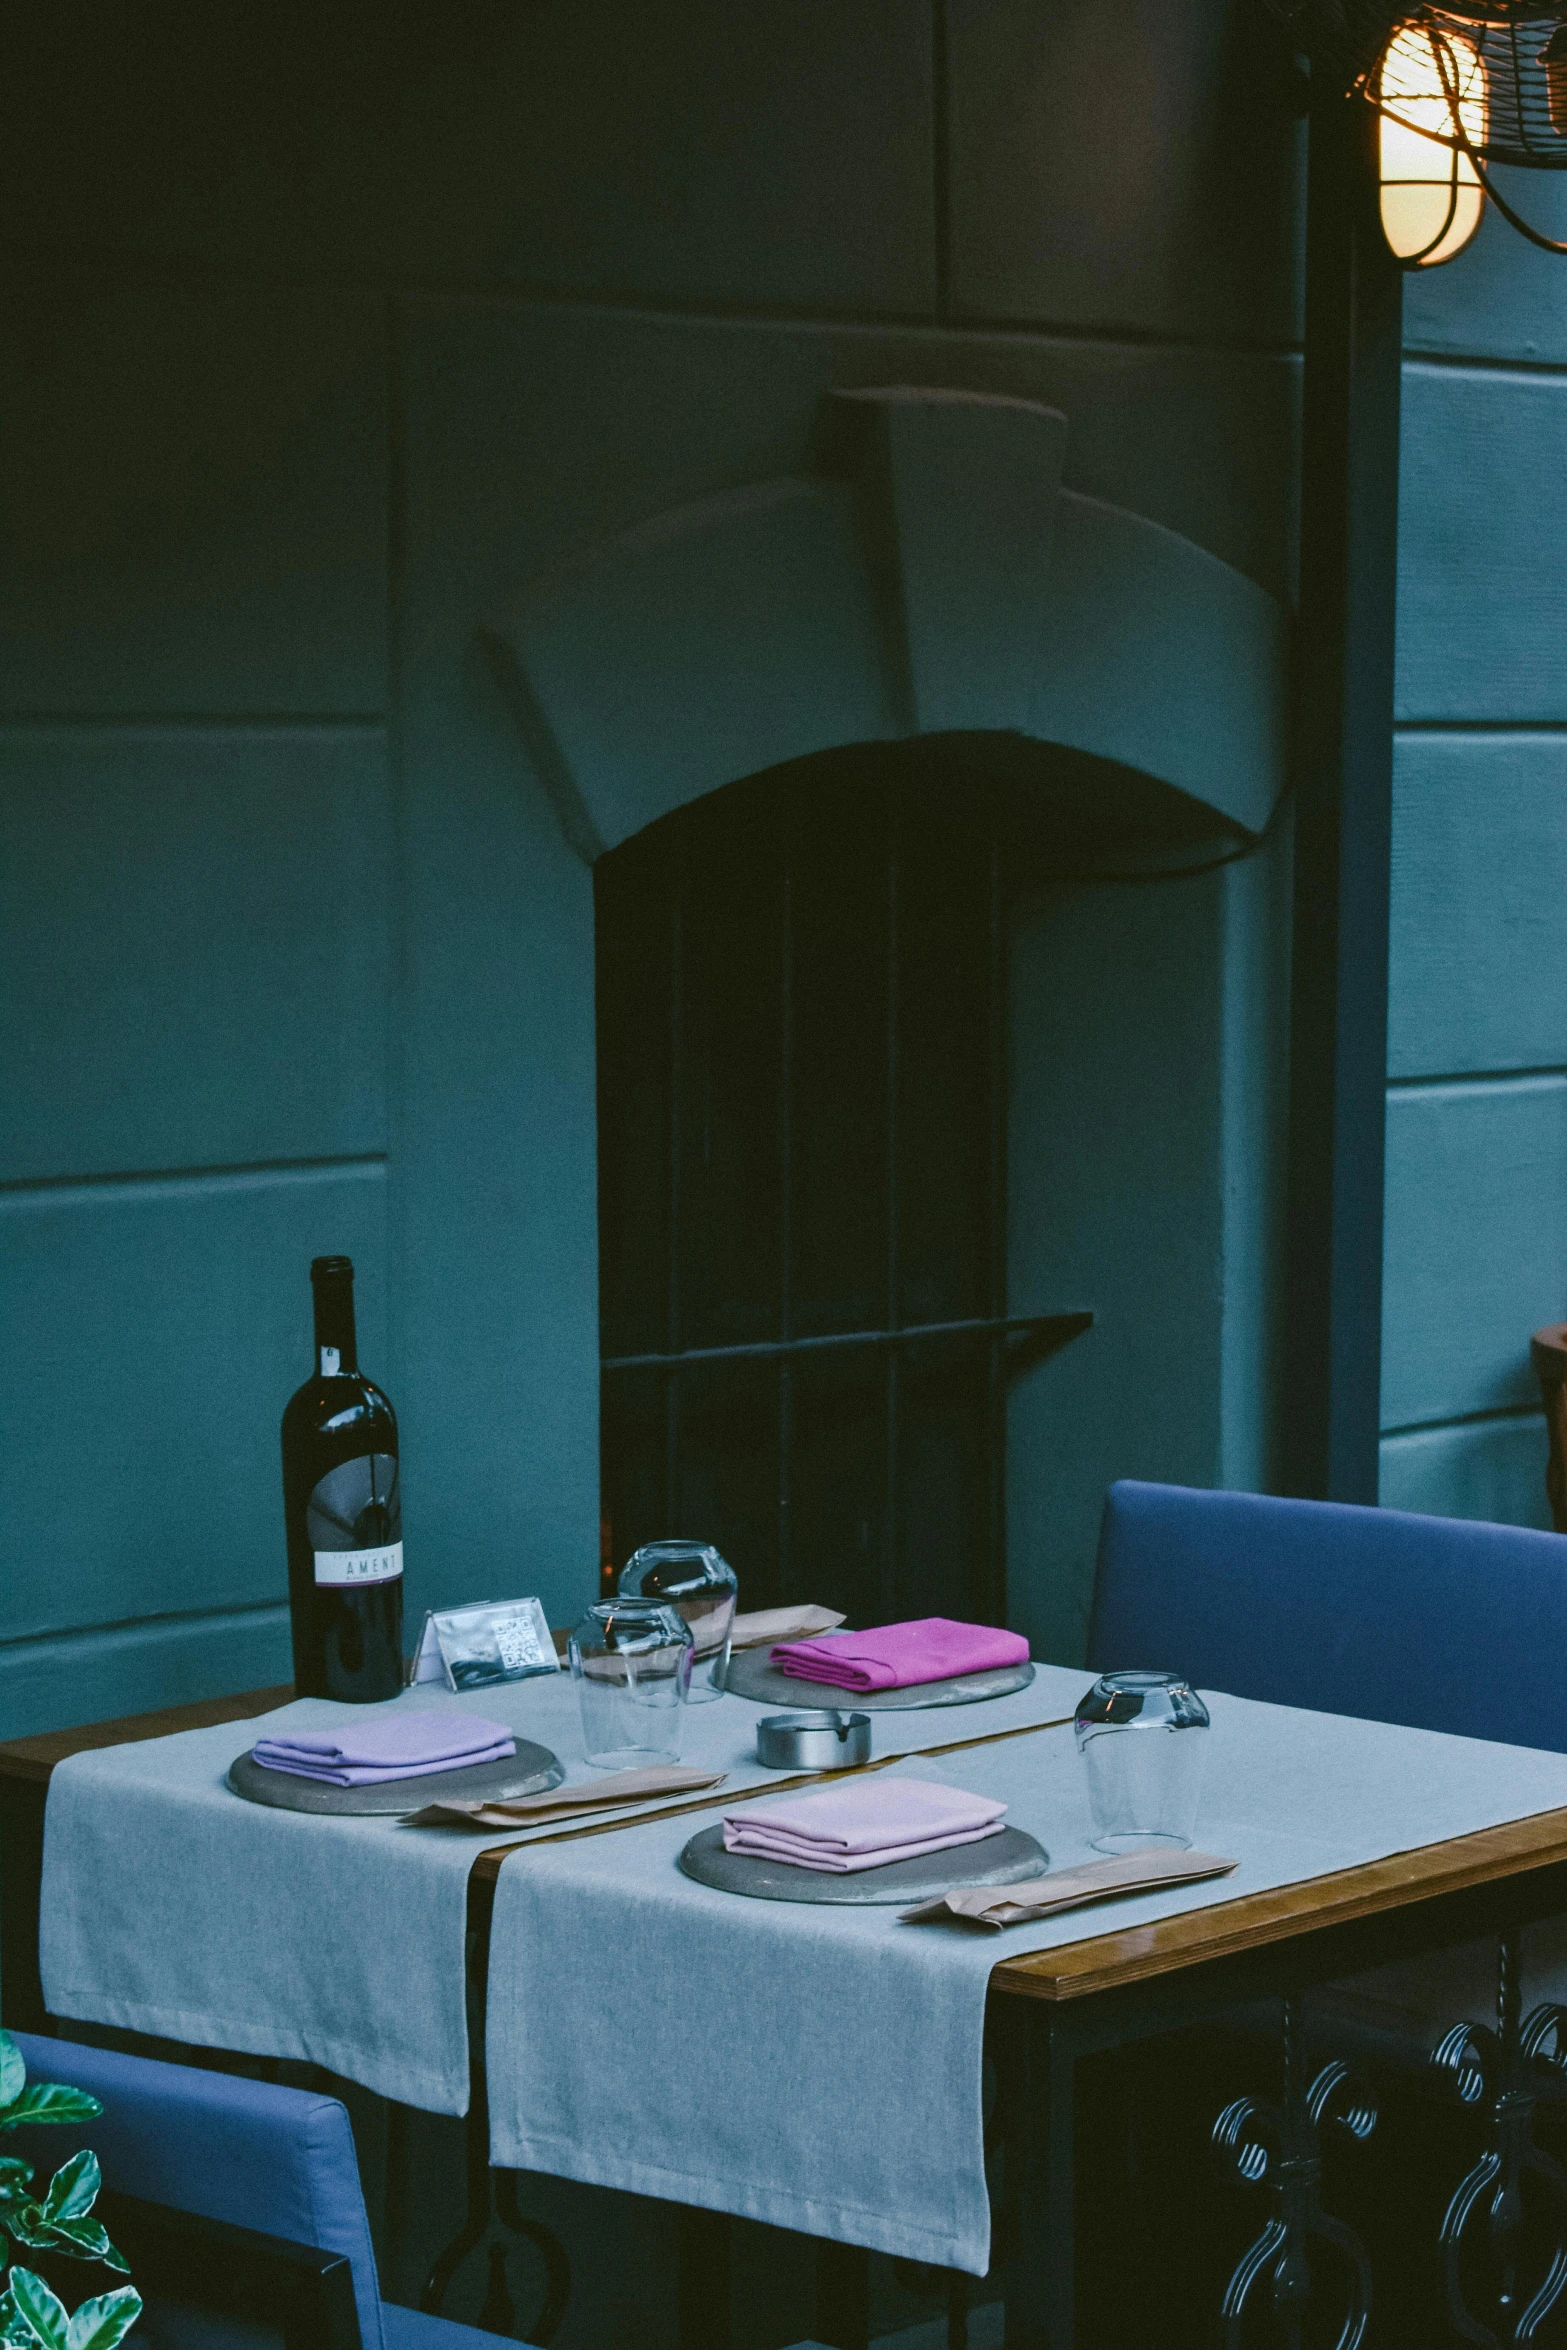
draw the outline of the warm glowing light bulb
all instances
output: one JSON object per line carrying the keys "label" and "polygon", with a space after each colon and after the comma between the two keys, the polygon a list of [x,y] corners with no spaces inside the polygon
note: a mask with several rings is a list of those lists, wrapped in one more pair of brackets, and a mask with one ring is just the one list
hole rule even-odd
{"label": "warm glowing light bulb", "polygon": [[1451,144],[1456,124],[1476,147],[1487,135],[1486,73],[1478,44],[1448,30],[1406,22],[1394,32],[1379,66],[1374,93],[1380,108],[1381,221],[1389,246],[1398,258],[1426,268],[1450,260],[1468,244],[1479,226],[1486,199],[1470,156]]}

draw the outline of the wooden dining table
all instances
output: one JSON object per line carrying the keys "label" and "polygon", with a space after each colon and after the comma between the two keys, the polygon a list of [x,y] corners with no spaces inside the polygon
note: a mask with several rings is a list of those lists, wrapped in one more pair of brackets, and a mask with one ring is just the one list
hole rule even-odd
{"label": "wooden dining table", "polygon": [[[1258,2183],[1269,2205],[1258,2241],[1272,2246],[1256,2272],[1266,2282],[1278,2256],[1322,2224],[1343,2238],[1345,2223],[1318,2203],[1317,2132],[1332,2120],[1331,2097],[1310,2111],[1314,2077],[1294,2044],[1297,2002],[1314,1987],[1439,1948],[1493,1936],[1510,1950],[1527,1923],[1567,1912],[1567,1807],[1132,1927],[1104,1930],[1044,1951],[1009,1955],[1001,1943],[989,1983],[987,2030],[1004,2059],[997,2067],[1007,2149],[1007,2197],[1022,2216],[1007,2282],[1006,2350],[1067,2350],[1090,2337],[1078,2308],[1076,2198],[1079,2164],[1078,2068],[1100,2055],[1277,2001],[1286,2062],[1273,2151]],[[17,2030],[51,2031],[39,1976],[38,1925],[46,1798],[54,1766],[80,1752],[248,1719],[290,1701],[293,1690],[280,1686],[0,1743],[0,2021]],[[833,2350],[861,2350],[868,2337],[864,2255],[847,2246],[823,2246],[816,2327]],[[1486,2080],[1481,2118],[1500,2144],[1540,2072],[1519,2042],[1516,1990],[1510,2032],[1504,1999],[1496,2078]],[[475,2033],[468,2226],[449,2252],[461,2257],[484,2232],[491,2210],[481,2031]],[[496,1878],[514,1845],[501,1839],[474,1852],[467,1895],[471,1962],[482,1985]],[[718,2350],[724,2339],[723,2315],[697,2294],[681,2309],[683,2350]],[[712,2251],[720,2214],[688,2214],[715,2277],[723,2271]],[[503,2181],[502,2213],[527,2230],[516,2213],[514,2184]],[[615,1833],[614,1823],[577,1824],[565,1834]],[[723,1801],[711,1793],[675,1808],[701,1811]]]}

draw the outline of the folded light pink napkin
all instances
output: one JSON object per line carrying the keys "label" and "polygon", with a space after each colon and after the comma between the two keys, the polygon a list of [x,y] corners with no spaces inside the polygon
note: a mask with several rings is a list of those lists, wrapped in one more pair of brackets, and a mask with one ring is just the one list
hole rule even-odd
{"label": "folded light pink napkin", "polygon": [[830,1634],[803,1642],[782,1643],[771,1650],[771,1660],[789,1675],[860,1692],[903,1687],[1029,1661],[1027,1639],[1005,1630],[934,1617],[859,1632]]}
{"label": "folded light pink napkin", "polygon": [[908,1778],[862,1778],[817,1792],[740,1810],[723,1817],[725,1849],[835,1873],[850,1873],[980,1840],[1001,1832],[1006,1805],[944,1785]]}
{"label": "folded light pink napkin", "polygon": [[286,1730],[256,1742],[252,1758],[265,1767],[339,1786],[373,1785],[505,1759],[516,1752],[514,1736],[506,1726],[491,1719],[437,1710],[412,1710],[316,1730]]}

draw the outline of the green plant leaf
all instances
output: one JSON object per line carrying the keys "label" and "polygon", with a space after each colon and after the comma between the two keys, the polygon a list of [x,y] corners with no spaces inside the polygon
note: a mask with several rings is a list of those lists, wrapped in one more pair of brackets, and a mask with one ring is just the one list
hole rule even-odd
{"label": "green plant leaf", "polygon": [[62,2251],[79,2258],[100,2260],[129,2274],[128,2265],[112,2245],[101,2222],[85,2216],[51,2221],[41,2207],[32,2203],[5,2217],[4,2228],[20,2244],[37,2251]]}
{"label": "green plant leaf", "polygon": [[0,2129],[11,2129],[25,2123],[64,2123],[95,2118],[104,2110],[97,2099],[69,2085],[36,2082],[27,2086],[16,2100],[0,2111]]}
{"label": "green plant leaf", "polygon": [[17,2266],[10,2271],[10,2293],[16,2312],[44,2350],[70,2350],[68,2336],[69,2318],[65,2306],[42,2279],[30,2270]]}
{"label": "green plant leaf", "polygon": [[0,2343],[25,2345],[27,2350],[34,2350],[35,2340],[31,2330],[17,2310],[7,2281],[4,2291],[0,2293]]}
{"label": "green plant leaf", "polygon": [[21,2093],[26,2079],[25,2061],[11,2036],[0,2030],[0,2108],[10,2105]]}
{"label": "green plant leaf", "polygon": [[26,2185],[33,2175],[34,2166],[15,2156],[0,2156],[0,2192],[14,2191]]}
{"label": "green plant leaf", "polygon": [[128,2274],[128,2264],[116,2254],[109,2260],[113,2249],[103,2224],[94,2219],[84,2217],[53,2223],[47,2233],[47,2248],[58,2249],[81,2259],[102,2260]]}
{"label": "green plant leaf", "polygon": [[32,2199],[26,2199],[18,2202],[8,2210],[5,2219],[5,2227],[17,2242],[38,2249],[48,2248],[53,2236],[52,2227],[46,2221],[42,2206]]}
{"label": "green plant leaf", "polygon": [[101,2184],[100,2168],[96,2157],[90,2149],[82,2149],[54,2174],[43,2201],[43,2211],[47,2220],[56,2221],[79,2218],[90,2211]]}
{"label": "green plant leaf", "polygon": [[84,2301],[69,2319],[65,2350],[114,2350],[134,2323],[142,2308],[141,2296],[134,2288],[127,2287]]}

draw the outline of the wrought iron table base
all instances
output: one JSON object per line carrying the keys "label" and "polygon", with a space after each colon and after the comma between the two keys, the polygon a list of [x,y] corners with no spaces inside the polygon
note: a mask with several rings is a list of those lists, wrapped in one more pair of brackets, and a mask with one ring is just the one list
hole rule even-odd
{"label": "wrought iron table base", "polygon": [[1348,2274],[1348,2305],[1335,2350],[1358,2350],[1372,2310],[1372,2273],[1365,2247],[1351,2229],[1321,2206],[1321,2132],[1330,2127],[1359,2143],[1370,2137],[1377,2120],[1376,2102],[1340,2060],[1329,2061],[1309,2081],[1305,2078],[1298,2000],[1288,1995],[1282,2001],[1283,2094],[1278,2104],[1247,2095],[1225,2107],[1214,2127],[1214,2144],[1243,2183],[1272,2188],[1275,2209],[1230,2276],[1221,2307],[1227,2350],[1241,2350],[1248,2302],[1263,2278],[1271,2278],[1273,2312],[1290,2350],[1299,2350],[1304,2322],[1318,2286],[1310,2250],[1314,2243],[1325,2247]]}
{"label": "wrought iron table base", "polygon": [[[1461,2104],[1488,2108],[1488,2142],[1447,2205],[1440,2232],[1449,2313],[1458,2337],[1485,2350],[1530,2342],[1567,2287],[1567,2172],[1533,2140],[1534,2120],[1538,2104],[1567,2097],[1567,2008],[1548,2001],[1521,2015],[1520,1933],[1516,1925],[1499,1937],[1497,2028],[1464,2022],[1452,2028],[1433,2053],[1432,2064],[1446,2077]],[[1520,2279],[1526,2178],[1537,2182],[1555,2206],[1555,2230],[1543,2279],[1525,2300]],[[1465,2250],[1480,2234],[1475,2222],[1483,2222],[1486,2251],[1494,2268],[1496,2323],[1488,2324],[1476,2314],[1464,2286]]]}

